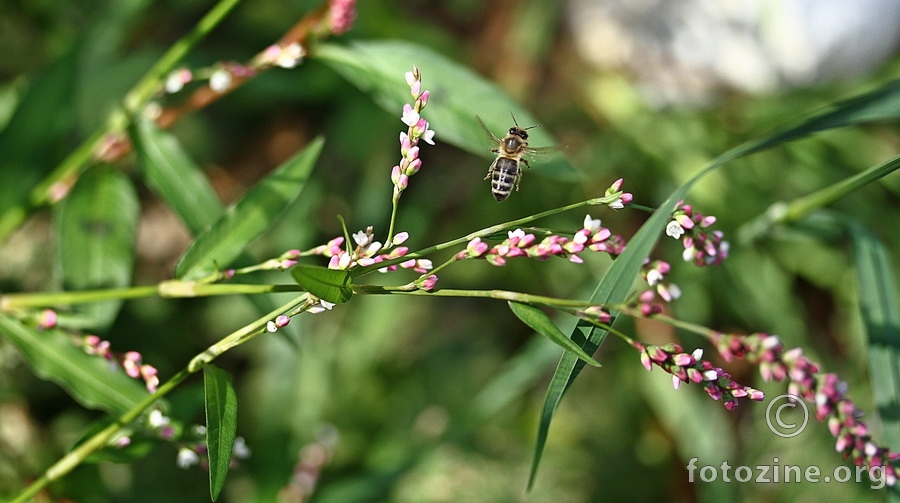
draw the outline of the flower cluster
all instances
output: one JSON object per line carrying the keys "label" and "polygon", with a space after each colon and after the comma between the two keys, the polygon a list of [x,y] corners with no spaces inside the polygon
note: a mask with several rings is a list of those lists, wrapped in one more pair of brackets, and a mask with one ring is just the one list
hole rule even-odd
{"label": "flower cluster", "polygon": [[725,408],[732,411],[738,404],[738,398],[747,397],[755,401],[760,401],[764,399],[764,394],[760,391],[748,386],[742,385],[733,380],[728,373],[706,360],[702,360],[703,350],[698,348],[690,354],[683,352],[682,347],[676,344],[668,344],[663,346],[649,345],[644,345],[636,341],[631,341],[632,345],[641,351],[641,362],[649,372],[655,364],[672,375],[673,385],[677,390],[681,383],[702,383],[704,389],[713,400],[723,400]]}
{"label": "flower cluster", "polygon": [[157,374],[157,370],[154,366],[142,363],[142,356],[139,352],[133,351],[129,351],[121,355],[113,354],[110,342],[101,339],[95,335],[88,335],[83,337],[81,345],[85,352],[92,355],[98,355],[109,361],[112,366],[112,370],[115,370],[117,366],[121,367],[129,377],[143,380],[147,390],[151,393],[156,392],[160,382]]}
{"label": "flower cluster", "polygon": [[801,348],[786,350],[777,336],[761,333],[744,336],[717,333],[711,339],[727,362],[734,358],[745,358],[748,362],[759,365],[763,380],[789,380],[788,393],[802,398],[815,405],[815,415],[818,421],[827,421],[828,429],[837,440],[834,448],[846,458],[850,458],[858,466],[865,466],[871,471],[874,467],[883,471],[887,485],[893,486],[900,475],[900,469],[888,463],[900,459],[900,453],[879,446],[873,441],[866,424],[860,420],[862,413],[847,396],[847,385],[833,373],[821,374],[817,365],[802,354]]}
{"label": "flower cluster", "polygon": [[624,244],[621,238],[600,225],[600,220],[593,219],[587,214],[582,229],[576,232],[572,239],[556,235],[549,235],[539,242],[534,234],[528,233],[521,229],[508,232],[508,238],[492,247],[477,237],[470,241],[465,250],[460,251],[454,259],[459,260],[470,258],[484,258],[490,263],[497,266],[505,266],[507,258],[526,257],[544,260],[552,256],[564,257],[575,263],[582,263],[583,259],[578,254],[585,250],[604,252],[614,256],[620,254],[624,249]]}
{"label": "flower cluster", "polygon": [[641,270],[641,274],[643,278],[651,288],[639,294],[635,303],[642,315],[647,316],[660,313],[664,310],[657,299],[667,303],[673,301],[681,296],[681,290],[676,284],[666,281],[666,277],[671,269],[670,264],[664,261],[659,260],[651,261],[648,258],[644,263]]}
{"label": "flower cluster", "polygon": [[419,157],[419,150],[418,143],[420,139],[434,146],[434,131],[429,129],[429,123],[419,115],[427,104],[430,93],[426,90],[422,90],[421,75],[418,68],[414,67],[412,71],[405,74],[406,81],[410,88],[410,92],[414,102],[413,106],[405,103],[401,119],[408,127],[408,131],[400,133],[401,157],[400,163],[393,167],[391,177],[394,187],[393,197],[395,204],[403,190],[408,186],[408,178],[419,171],[422,163]]}
{"label": "flower cluster", "polygon": [[[408,247],[399,246],[408,239],[409,235],[406,231],[398,233],[392,238],[388,253],[378,253],[385,249],[381,242],[375,240],[372,226],[368,226],[365,231],[359,231],[351,235],[357,247],[349,251],[343,248],[344,237],[337,237],[322,245],[311,250],[310,254],[322,255],[330,258],[328,267],[332,269],[348,270],[360,266],[368,266],[386,261],[400,258],[406,255],[409,251]],[[387,272],[394,271],[399,268],[410,269],[423,274],[432,269],[433,265],[431,260],[411,258],[402,262],[379,268],[379,272]]]}
{"label": "flower cluster", "polygon": [[687,262],[693,261],[697,266],[714,265],[722,263],[728,257],[729,243],[723,240],[723,233],[717,230],[709,231],[708,228],[716,222],[716,216],[704,216],[698,212],[694,212],[690,205],[679,203],[679,207],[674,212],[671,220],[666,227],[666,234],[676,239],[681,239],[684,246],[683,259]]}

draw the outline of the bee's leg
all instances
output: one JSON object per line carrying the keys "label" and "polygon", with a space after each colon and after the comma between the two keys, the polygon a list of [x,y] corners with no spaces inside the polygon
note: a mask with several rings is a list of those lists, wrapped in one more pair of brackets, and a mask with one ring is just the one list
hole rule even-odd
{"label": "bee's leg", "polygon": [[489,168],[487,174],[483,180],[487,180],[491,178],[495,170],[495,169],[497,162],[495,159],[494,161]]}
{"label": "bee's leg", "polygon": [[530,165],[527,160],[523,157],[521,160],[521,162],[525,164],[525,166],[529,168],[530,170]]}
{"label": "bee's leg", "polygon": [[519,169],[517,173],[515,181],[515,189],[518,193],[519,189],[520,183],[523,176],[524,170]]}

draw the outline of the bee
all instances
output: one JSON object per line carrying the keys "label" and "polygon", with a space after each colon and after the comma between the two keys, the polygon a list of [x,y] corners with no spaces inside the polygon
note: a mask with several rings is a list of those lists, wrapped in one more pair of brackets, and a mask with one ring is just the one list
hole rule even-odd
{"label": "bee", "polygon": [[484,124],[480,117],[476,116],[481,127],[489,136],[496,147],[490,148],[490,151],[497,154],[497,158],[492,163],[484,180],[491,180],[492,194],[497,202],[501,202],[508,198],[513,187],[518,191],[522,177],[523,171],[520,167],[520,162],[530,169],[530,165],[524,155],[537,153],[552,149],[552,147],[534,148],[528,147],[528,130],[541,125],[536,125],[525,128],[520,128],[511,112],[514,125],[502,139],[494,135]]}

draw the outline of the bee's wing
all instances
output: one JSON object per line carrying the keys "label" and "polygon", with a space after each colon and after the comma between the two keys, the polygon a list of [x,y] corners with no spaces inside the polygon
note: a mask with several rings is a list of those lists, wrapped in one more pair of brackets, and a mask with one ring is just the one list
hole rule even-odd
{"label": "bee's wing", "polygon": [[539,160],[547,157],[564,149],[558,146],[546,146],[544,147],[527,147],[525,153],[528,157]]}
{"label": "bee's wing", "polygon": [[488,129],[480,118],[480,117],[476,115],[476,119],[477,119],[482,129],[488,136],[493,142],[492,144],[492,148],[496,149],[498,144],[501,142],[501,139],[496,136]]}

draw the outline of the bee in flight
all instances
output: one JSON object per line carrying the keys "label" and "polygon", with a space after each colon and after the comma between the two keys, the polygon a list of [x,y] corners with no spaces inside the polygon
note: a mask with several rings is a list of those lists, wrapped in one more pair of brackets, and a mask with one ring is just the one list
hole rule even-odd
{"label": "bee in flight", "polygon": [[530,165],[524,156],[528,154],[541,153],[553,147],[533,148],[528,147],[528,130],[540,126],[536,125],[525,128],[519,127],[515,118],[511,113],[514,125],[502,139],[494,135],[484,124],[480,117],[476,116],[481,127],[488,135],[496,147],[492,147],[490,151],[496,153],[497,157],[491,165],[485,178],[491,180],[492,194],[497,202],[501,202],[508,198],[513,187],[518,191],[523,172],[520,166],[520,162],[530,169]]}

